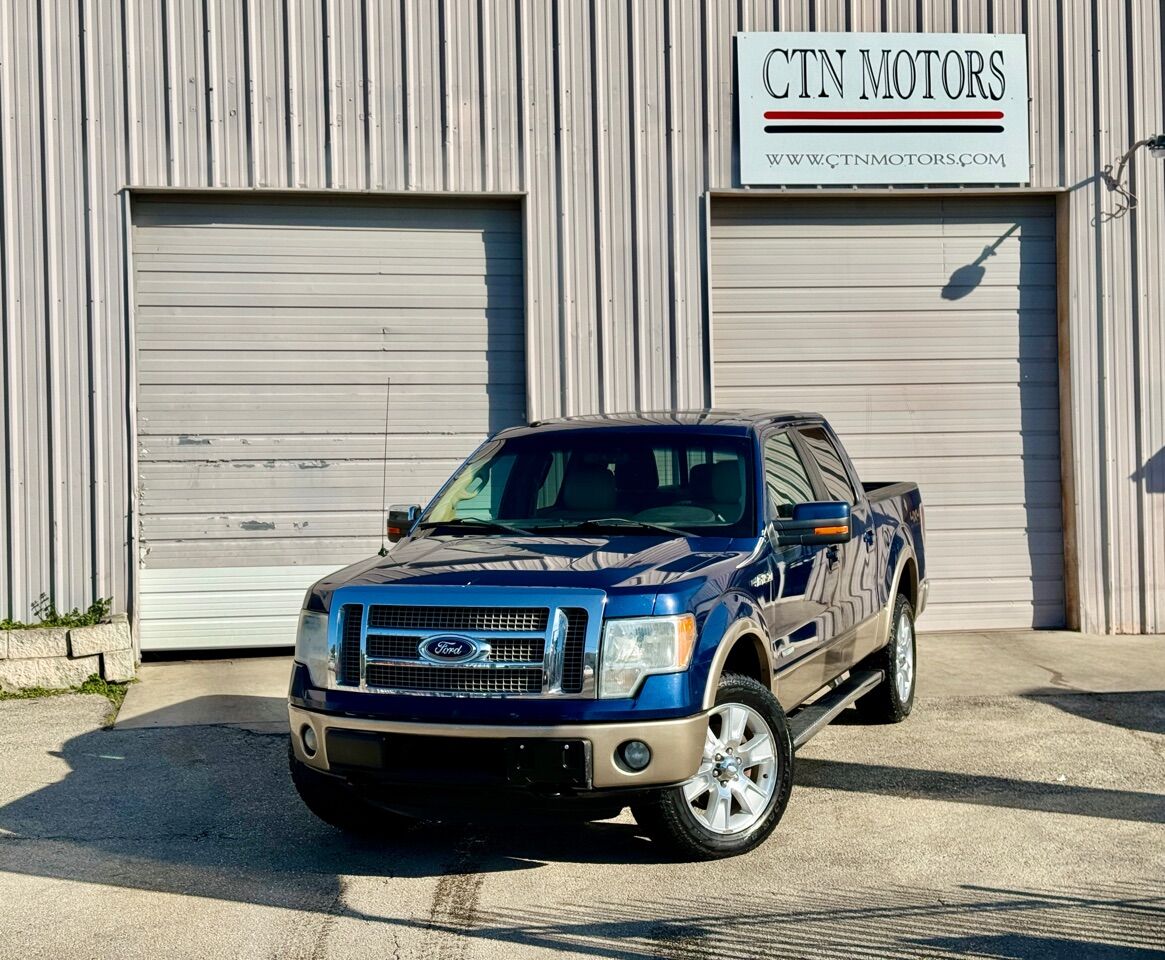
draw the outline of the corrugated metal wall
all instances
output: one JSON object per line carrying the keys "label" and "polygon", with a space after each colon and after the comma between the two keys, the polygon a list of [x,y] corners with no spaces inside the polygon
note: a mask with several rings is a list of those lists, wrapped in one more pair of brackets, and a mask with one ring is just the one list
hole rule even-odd
{"label": "corrugated metal wall", "polygon": [[4,608],[20,615],[43,589],[67,605],[110,594],[124,607],[130,587],[130,384],[125,186],[527,192],[530,415],[703,403],[706,395],[705,191],[735,187],[733,33],[744,30],[1024,31],[1029,35],[1033,187],[1069,187],[1066,247],[1068,335],[1081,624],[1086,629],[1165,630],[1165,282],[1161,258],[1165,215],[1165,166],[1139,155],[1129,181],[1141,204],[1120,220],[1097,217],[1116,204],[1096,174],[1134,141],[1162,129],[1162,16],[1160,0],[728,0],[698,4],[689,0],[399,0],[7,0],[0,8],[0,307],[3,321]]}

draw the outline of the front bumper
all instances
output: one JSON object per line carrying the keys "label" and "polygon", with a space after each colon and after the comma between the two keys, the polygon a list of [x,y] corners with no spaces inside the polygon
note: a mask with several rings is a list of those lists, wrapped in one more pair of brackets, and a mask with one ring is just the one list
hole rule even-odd
{"label": "front bumper", "polygon": [[[696,773],[702,756],[708,722],[706,712],[683,718],[630,723],[570,724],[528,726],[428,723],[341,716],[311,711],[289,704],[291,740],[296,759],[322,772],[347,773],[348,769],[333,768],[328,757],[328,736],[331,731],[434,738],[434,749],[440,749],[441,737],[457,741],[478,740],[497,742],[532,740],[582,741],[589,744],[587,786],[597,790],[652,787],[681,783]],[[635,772],[625,768],[616,761],[616,749],[627,740],[641,740],[649,746],[653,758],[645,769]],[[306,726],[314,731],[318,748],[310,757],[304,749],[302,732]],[[452,755],[446,762],[455,767],[458,759]]]}

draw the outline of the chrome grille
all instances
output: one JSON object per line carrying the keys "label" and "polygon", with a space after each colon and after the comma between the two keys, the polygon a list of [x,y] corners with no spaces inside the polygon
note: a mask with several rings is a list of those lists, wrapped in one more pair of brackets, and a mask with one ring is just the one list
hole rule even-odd
{"label": "chrome grille", "polygon": [[[541,638],[500,638],[489,640],[491,650],[486,662],[515,662],[540,663],[544,660],[545,641]],[[418,649],[424,637],[413,636],[369,634],[367,640],[367,656],[371,658],[406,660],[420,660]],[[579,653],[579,668],[581,681],[581,647]],[[585,614],[584,610],[584,633],[585,629]]]}
{"label": "chrome grille", "polygon": [[582,690],[583,680],[584,652],[588,620],[587,610],[580,608],[562,608],[562,612],[566,617],[568,623],[563,651],[562,690],[567,693],[577,693]]}
{"label": "chrome grille", "polygon": [[360,664],[361,622],[363,609],[360,605],[346,604],[340,610],[340,647],[337,668],[337,683],[348,686],[360,686]]}
{"label": "chrome grille", "polygon": [[423,638],[414,636],[381,635],[369,634],[367,638],[367,656],[371,658],[400,659],[419,659],[418,647]]}
{"label": "chrome grille", "polygon": [[380,687],[393,689],[464,693],[495,693],[536,694],[542,691],[542,667],[521,669],[491,669],[487,668],[420,666],[369,663],[366,668],[366,682],[369,687]]}
{"label": "chrome grille", "polygon": [[549,618],[548,608],[420,606],[372,605],[369,611],[368,630],[379,629],[509,632],[545,632]]}
{"label": "chrome grille", "polygon": [[[387,587],[359,585],[338,589],[330,652],[330,686],[436,696],[594,697],[604,596],[599,590],[543,590],[535,588],[449,587],[403,585]],[[449,632],[474,641],[480,646],[475,658],[459,662],[443,662],[420,655],[426,641]]]}

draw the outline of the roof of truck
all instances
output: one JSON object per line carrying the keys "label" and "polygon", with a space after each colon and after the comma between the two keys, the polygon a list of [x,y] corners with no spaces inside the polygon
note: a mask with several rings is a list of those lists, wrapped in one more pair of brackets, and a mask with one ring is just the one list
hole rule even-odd
{"label": "roof of truck", "polygon": [[528,425],[513,427],[501,432],[505,436],[521,435],[547,429],[613,427],[712,427],[721,432],[748,432],[760,426],[772,423],[823,419],[820,414],[794,411],[744,411],[707,408],[686,410],[643,411],[575,416],[534,421]]}

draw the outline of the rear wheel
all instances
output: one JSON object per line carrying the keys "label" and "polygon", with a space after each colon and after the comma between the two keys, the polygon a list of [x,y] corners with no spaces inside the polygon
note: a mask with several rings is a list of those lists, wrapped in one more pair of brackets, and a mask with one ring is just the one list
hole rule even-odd
{"label": "rear wheel", "polygon": [[869,657],[859,666],[882,670],[885,675],[883,681],[868,694],[856,702],[857,711],[867,721],[875,723],[898,723],[910,715],[913,706],[916,682],[916,648],[913,607],[905,596],[898,595],[893,606],[890,639],[886,646]]}
{"label": "rear wheel", "polygon": [[792,787],[793,767],[793,742],[783,710],[771,692],[754,679],[729,674],[721,679],[715,706],[709,715],[704,751],[698,773],[683,784],[663,790],[631,807],[637,821],[654,840],[691,859],[715,859],[739,854],[755,848],[771,834],[783,814]]}
{"label": "rear wheel", "polygon": [[319,772],[298,760],[289,747],[289,766],[292,781],[301,799],[311,812],[321,820],[344,832],[364,836],[387,836],[411,822],[407,817],[384,809],[370,802],[343,780]]}

